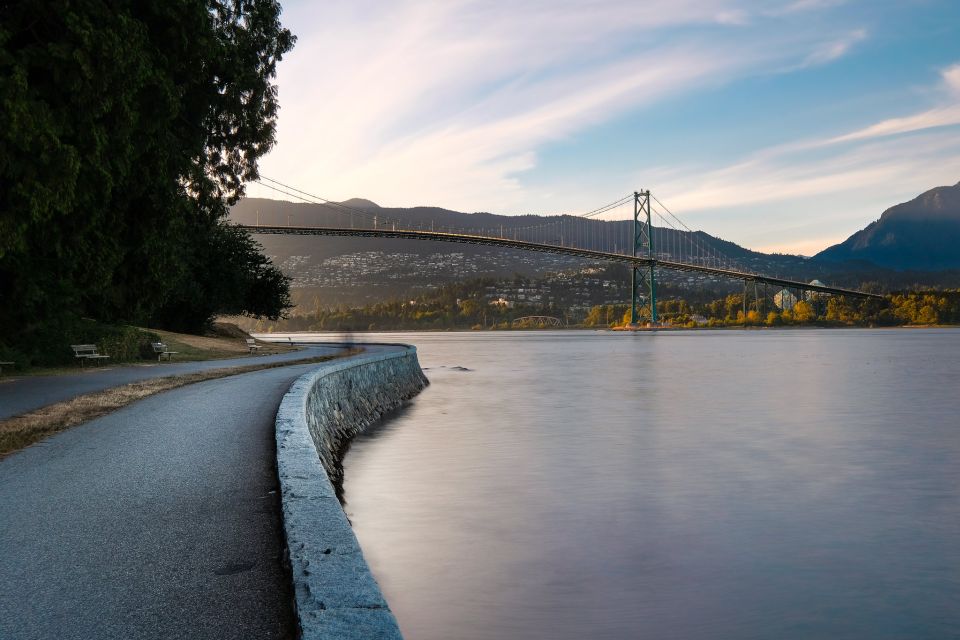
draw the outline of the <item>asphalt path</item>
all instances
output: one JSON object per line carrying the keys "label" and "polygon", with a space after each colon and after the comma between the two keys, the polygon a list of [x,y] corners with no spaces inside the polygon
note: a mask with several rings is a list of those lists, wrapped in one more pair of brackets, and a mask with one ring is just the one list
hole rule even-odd
{"label": "asphalt path", "polygon": [[282,564],[282,537],[275,456],[274,421],[280,399],[298,375],[325,365],[311,364],[271,369],[203,382],[148,397],[111,414],[59,434],[0,460],[0,636],[3,640],[118,638],[284,638],[295,634],[290,579]]}
{"label": "asphalt path", "polygon": [[24,413],[51,404],[82,395],[129,383],[147,379],[228,367],[237,367],[256,364],[284,362],[337,353],[343,350],[341,345],[312,345],[298,351],[267,355],[254,355],[228,359],[188,362],[168,362],[80,369],[75,374],[42,376],[26,376],[0,381],[0,419]]}

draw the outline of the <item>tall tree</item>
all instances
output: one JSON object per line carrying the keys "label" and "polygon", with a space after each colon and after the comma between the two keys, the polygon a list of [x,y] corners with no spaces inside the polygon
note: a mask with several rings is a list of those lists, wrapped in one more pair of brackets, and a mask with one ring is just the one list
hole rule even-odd
{"label": "tall tree", "polygon": [[[257,178],[257,161],[274,143],[277,114],[276,64],[296,40],[280,23],[280,4],[274,0],[22,0],[0,4],[0,300],[0,336],[16,331],[21,341],[80,315],[106,320],[171,323],[173,303],[185,304],[179,328],[197,328],[219,310],[277,317],[287,303],[288,280],[262,259],[251,259],[254,241],[225,226],[226,211],[243,195],[245,182]],[[251,271],[231,280],[237,287],[260,287],[260,293],[236,290],[229,295],[183,296],[185,288],[223,292],[223,266]],[[240,257],[219,250],[226,245],[240,251]]]}

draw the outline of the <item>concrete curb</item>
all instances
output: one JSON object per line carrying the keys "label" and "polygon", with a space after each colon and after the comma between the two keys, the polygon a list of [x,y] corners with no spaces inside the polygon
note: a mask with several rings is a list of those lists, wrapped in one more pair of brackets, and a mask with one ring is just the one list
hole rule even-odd
{"label": "concrete curb", "polygon": [[298,378],[282,400],[276,419],[277,459],[282,501],[283,522],[295,593],[295,606],[303,639],[401,639],[399,628],[368,566],[327,474],[341,444],[417,393],[428,383],[417,360],[415,347],[405,347],[403,351],[363,356],[321,367]]}

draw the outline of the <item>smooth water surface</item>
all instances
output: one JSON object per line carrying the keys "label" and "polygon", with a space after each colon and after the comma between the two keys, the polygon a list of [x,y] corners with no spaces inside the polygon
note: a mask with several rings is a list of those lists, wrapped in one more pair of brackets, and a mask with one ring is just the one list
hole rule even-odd
{"label": "smooth water surface", "polygon": [[629,335],[602,332],[413,334],[367,337],[414,343],[432,385],[388,422],[355,442],[345,460],[345,507],[375,575],[408,640],[535,638],[564,639],[603,638],[957,638],[960,628],[960,330],[783,330],[674,332]]}

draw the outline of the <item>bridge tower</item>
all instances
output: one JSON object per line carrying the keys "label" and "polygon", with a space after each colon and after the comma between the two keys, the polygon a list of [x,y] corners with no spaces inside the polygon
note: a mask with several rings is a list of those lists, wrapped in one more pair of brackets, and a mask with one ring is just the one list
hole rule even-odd
{"label": "bridge tower", "polygon": [[[656,302],[656,293],[655,270],[653,262],[654,252],[650,202],[651,194],[650,190],[634,192],[634,223],[632,231],[633,239],[632,245],[634,257],[645,255],[650,259],[649,270],[645,278],[642,271],[636,266],[632,266],[631,281],[631,324],[636,325],[638,320],[638,288],[642,280],[646,280],[651,324],[656,325],[658,321]],[[640,221],[641,214],[645,215],[646,219],[645,223]]]}

